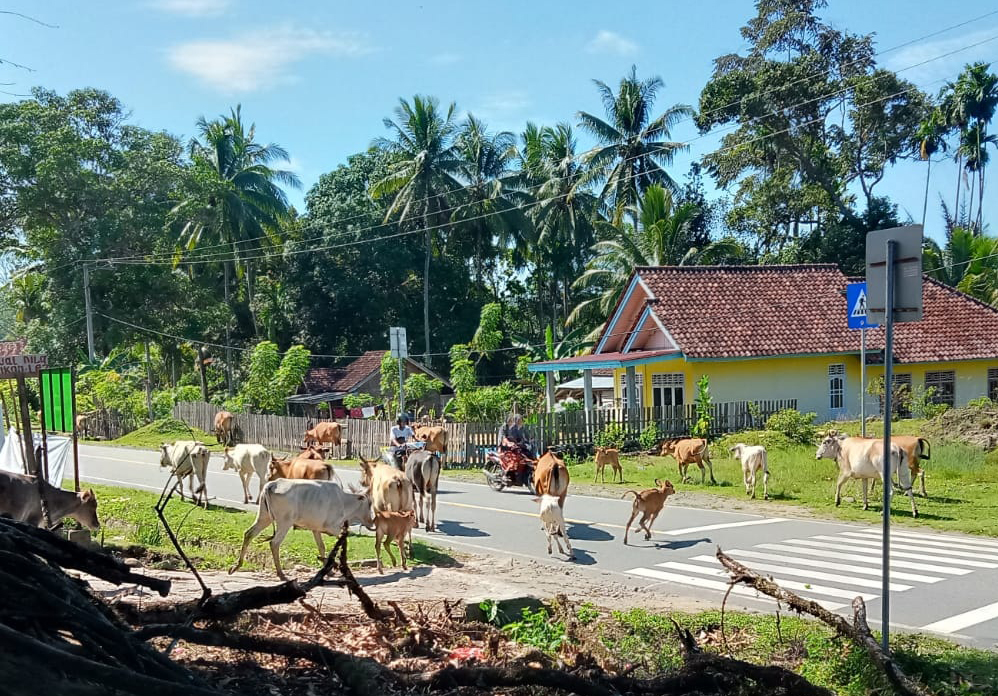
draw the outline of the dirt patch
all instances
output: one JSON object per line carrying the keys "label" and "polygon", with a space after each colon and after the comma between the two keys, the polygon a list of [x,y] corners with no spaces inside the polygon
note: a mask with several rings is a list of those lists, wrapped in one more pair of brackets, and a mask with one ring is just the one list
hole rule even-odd
{"label": "dirt patch", "polygon": [[927,436],[947,441],[961,443],[987,451],[995,449],[998,445],[998,407],[992,405],[980,407],[972,406],[956,409],[950,409],[926,423],[924,431]]}

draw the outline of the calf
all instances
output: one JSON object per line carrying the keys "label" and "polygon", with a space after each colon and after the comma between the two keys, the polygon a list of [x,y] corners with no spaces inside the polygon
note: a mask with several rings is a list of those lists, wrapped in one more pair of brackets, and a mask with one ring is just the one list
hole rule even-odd
{"label": "calf", "polygon": [[333,467],[325,462],[321,454],[310,448],[305,450],[293,459],[286,458],[280,459],[271,457],[267,480],[272,481],[283,478],[288,479],[319,480],[331,481],[333,477]]}
{"label": "calf", "polygon": [[622,483],[622,468],[619,461],[619,450],[615,448],[600,447],[596,447],[595,458],[595,465],[594,484],[598,477],[602,477],[602,482],[605,483],[605,467],[609,464],[612,468],[611,483],[619,475],[620,482]]}
{"label": "calf", "polygon": [[[863,509],[868,510],[868,480],[880,478],[883,485],[890,485],[883,478],[884,453],[883,441],[857,437],[831,436],[824,437],[816,452],[816,459],[826,458],[835,460],[839,467],[839,474],[836,486],[835,505],[840,505],[842,487],[848,479],[860,479],[862,483],[863,501]],[[910,470],[907,465],[905,451],[896,444],[892,442],[890,456],[890,475],[898,475],[898,480],[910,499],[913,518],[918,516],[911,485]]]}
{"label": "calf", "polygon": [[[178,479],[181,499],[184,499],[183,479],[187,476],[189,485],[192,502],[197,502],[196,496],[203,501],[207,508],[208,497],[206,486],[206,473],[210,454],[207,448],[203,443],[195,441],[177,441],[171,445],[165,443],[161,445],[161,454],[160,467],[169,469]],[[195,477],[199,483],[199,488],[195,492],[194,485]]]}
{"label": "calf", "polygon": [[391,550],[391,541],[395,542],[399,549],[403,571],[407,570],[406,559],[406,537],[411,535],[411,530],[419,525],[413,511],[399,512],[382,511],[374,514],[375,536],[375,544],[378,572],[383,575],[383,568],[381,558],[382,544],[389,557],[393,567],[397,566]]}
{"label": "calf", "polygon": [[41,527],[44,526],[44,517],[42,513],[40,485],[43,490],[51,524],[56,525],[65,517],[70,517],[89,529],[96,531],[100,526],[97,514],[97,500],[92,490],[76,493],[63,490],[33,476],[28,476],[0,470],[0,516],[8,516],[15,520]]}
{"label": "calf", "polygon": [[89,429],[91,414],[78,414],[75,418],[75,423],[77,434],[81,437],[85,438],[89,437]]}
{"label": "calf", "polygon": [[268,478],[268,468],[272,459],[270,452],[263,446],[258,444],[239,444],[232,448],[226,447],[223,452],[223,470],[235,470],[239,475],[244,491],[244,503],[252,502],[249,490],[249,484],[254,473],[258,476],[259,484],[258,499]]}
{"label": "calf", "polygon": [[[540,516],[547,540],[547,554],[552,554],[552,538],[556,542],[559,552],[567,555],[570,559],[574,559],[574,552],[569,541],[562,509],[556,496],[546,494],[534,500],[540,503]],[[562,548],[561,539],[564,539],[567,552]]]}
{"label": "calf", "polygon": [[625,526],[624,544],[628,545],[628,534],[630,530],[630,525],[640,512],[642,516],[637,526],[645,532],[645,540],[651,540],[651,526],[663,508],[669,496],[676,493],[673,484],[668,480],[663,482],[655,478],[656,488],[646,489],[639,492],[632,490],[626,492],[622,497],[631,494],[635,496],[630,517]]}
{"label": "calf", "polygon": [[342,431],[343,427],[340,423],[324,421],[318,423],[312,428],[306,431],[303,442],[305,446],[315,445],[317,450],[322,444],[327,444],[331,446],[339,446],[342,441]]}
{"label": "calf", "polygon": [[729,452],[739,459],[742,467],[744,482],[747,494],[754,498],[758,472],[762,471],[764,483],[764,499],[768,500],[768,481],[769,477],[767,455],[765,448],[761,446],[751,446],[739,443],[730,448]]}
{"label": "calf", "polygon": [[370,500],[366,495],[344,492],[337,483],[326,481],[314,481],[282,479],[266,483],[260,498],[258,516],[253,525],[246,530],[238,560],[228,571],[231,575],[242,565],[249,543],[267,527],[274,523],[275,531],[269,541],[276,572],[280,579],[287,580],[280,563],[279,554],[280,545],[291,528],[309,529],[313,532],[320,560],[325,560],[325,550],[322,534],[338,535],[344,526],[356,522],[371,528],[373,521]]}
{"label": "calf", "polygon": [[216,413],[214,420],[214,433],[219,444],[223,444],[227,446],[233,444],[232,440],[233,430],[233,414],[227,411],[223,410]]}
{"label": "calf", "polygon": [[435,527],[435,514],[437,493],[441,464],[439,457],[436,453],[423,450],[412,453],[407,460],[405,473],[419,499],[416,509],[416,520],[425,524],[426,531],[433,531]]}
{"label": "calf", "polygon": [[696,464],[701,472],[701,485],[705,484],[705,464],[709,471],[711,483],[717,485],[712,468],[712,463],[709,456],[707,440],[702,438],[688,438],[677,440],[666,440],[661,447],[660,456],[673,456],[677,462],[681,479],[684,483],[692,480],[686,475],[690,464]]}
{"label": "calf", "polygon": [[533,481],[535,492],[540,495],[552,495],[558,498],[559,507],[563,510],[568,488],[570,481],[569,473],[564,461],[553,452],[549,451],[539,458],[535,468]]}

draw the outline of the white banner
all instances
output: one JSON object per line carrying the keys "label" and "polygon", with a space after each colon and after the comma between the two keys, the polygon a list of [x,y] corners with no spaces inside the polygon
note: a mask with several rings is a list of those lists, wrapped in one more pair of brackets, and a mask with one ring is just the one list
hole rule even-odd
{"label": "white banner", "polygon": [[[47,439],[49,466],[48,482],[54,486],[62,488],[63,478],[71,452],[71,438],[49,435]],[[12,428],[0,449],[0,470],[10,471],[14,473],[25,474],[24,456],[19,432]],[[42,443],[41,435],[33,433],[34,444],[37,449]]]}

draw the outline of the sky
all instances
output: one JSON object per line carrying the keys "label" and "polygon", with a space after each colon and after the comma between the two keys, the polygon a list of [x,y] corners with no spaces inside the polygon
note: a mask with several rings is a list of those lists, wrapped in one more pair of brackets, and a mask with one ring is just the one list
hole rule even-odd
{"label": "sky", "polygon": [[[755,13],[750,1],[680,2],[665,0],[618,3],[576,0],[572,2],[432,0],[366,2],[243,0],[0,0],[0,59],[25,66],[0,65],[0,100],[11,101],[38,85],[61,92],[92,86],[109,91],[128,107],[134,124],[191,138],[198,116],[212,118],[241,103],[244,118],[256,123],[258,139],[285,146],[305,187],[288,195],[297,208],[304,211],[304,194],[318,178],[387,133],[383,123],[402,97],[429,93],[485,120],[491,129],[520,132],[527,121],[548,125],[563,120],[575,124],[578,110],[603,114],[593,79],[615,84],[634,63],[640,77],[658,75],[666,82],[657,105],[696,104],[717,56],[746,50],[738,29]],[[993,0],[967,0],[947,4],[926,0],[831,0],[821,16],[833,26],[857,33],[875,33],[880,62],[933,95],[969,61],[998,62],[998,10]],[[912,161],[892,169],[878,189],[899,205],[901,216],[921,221],[926,164]],[[942,229],[938,195],[953,201],[957,171],[951,160],[934,164],[926,233],[939,239]],[[676,158],[671,174],[681,180],[690,164],[717,147],[719,135],[700,136],[690,121],[676,126],[672,138],[689,143],[688,153]],[[985,217],[998,208],[998,186],[993,185],[985,196]],[[44,27],[2,11],[24,13],[56,27]],[[593,144],[579,133],[582,148]]]}

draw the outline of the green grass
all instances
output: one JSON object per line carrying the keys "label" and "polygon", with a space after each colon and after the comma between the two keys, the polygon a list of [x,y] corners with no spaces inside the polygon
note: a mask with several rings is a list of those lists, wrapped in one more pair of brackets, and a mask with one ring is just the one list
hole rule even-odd
{"label": "green grass", "polygon": [[215,436],[195,428],[189,428],[184,422],[171,418],[164,418],[148,424],[117,439],[101,443],[107,445],[139,448],[158,449],[162,443],[171,443],[177,440],[188,440],[195,439],[205,443],[212,451],[221,451],[222,447],[216,443]]}
{"label": "green grass", "polygon": [[[174,498],[167,507],[166,517],[185,551],[200,569],[227,569],[236,560],[245,530],[255,522],[256,513],[209,505],[208,510]],[[94,485],[93,489],[99,500],[98,511],[105,542],[122,546],[138,545],[153,553],[167,556],[166,565],[175,565],[176,552],[153,509],[159,494],[122,488]],[[281,563],[287,571],[297,563],[318,569],[320,565],[312,533],[304,530],[292,530],[281,546]],[[268,529],[251,543],[243,569],[249,570],[272,566],[269,545],[262,540],[271,535]],[[438,549],[413,539],[413,564],[444,565],[453,563],[454,559]],[[351,534],[348,543],[348,560],[353,561],[374,558],[373,535],[366,533],[360,536]],[[327,551],[336,540],[332,537],[326,537]],[[382,554],[383,562],[388,563],[388,559]]]}
{"label": "green grass", "polygon": [[[724,619],[728,645],[733,657],[759,664],[778,664],[798,672],[813,683],[826,687],[843,696],[867,696],[873,693],[891,693],[884,680],[863,651],[844,639],[837,639],[831,629],[815,621],[789,616],[761,615],[727,612]],[[650,674],[679,667],[683,663],[671,618],[691,631],[694,636],[707,637],[710,651],[725,652],[720,633],[721,612],[713,611],[690,614],[676,612],[664,615],[637,609],[613,614],[595,623],[595,629],[603,646],[619,661],[641,664]],[[893,654],[906,674],[918,678],[937,696],[998,693],[998,661],[993,653],[965,648],[943,640],[920,635],[894,634],[892,641]]]}

